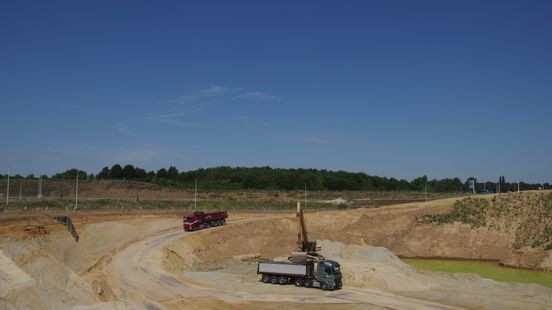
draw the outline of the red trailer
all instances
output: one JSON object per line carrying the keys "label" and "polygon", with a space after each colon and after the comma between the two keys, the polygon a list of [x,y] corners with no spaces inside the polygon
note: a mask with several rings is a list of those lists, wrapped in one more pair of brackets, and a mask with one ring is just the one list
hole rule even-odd
{"label": "red trailer", "polygon": [[183,229],[186,231],[192,231],[210,227],[219,226],[224,225],[228,216],[227,211],[223,210],[223,211],[208,212],[198,211],[193,212],[191,215],[185,216],[183,218]]}

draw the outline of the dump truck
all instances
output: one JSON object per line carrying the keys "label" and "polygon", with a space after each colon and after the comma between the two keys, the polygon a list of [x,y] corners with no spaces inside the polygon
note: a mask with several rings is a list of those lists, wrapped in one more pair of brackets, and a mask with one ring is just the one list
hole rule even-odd
{"label": "dump truck", "polygon": [[220,226],[225,224],[228,217],[227,211],[223,210],[222,211],[208,212],[196,211],[189,215],[183,217],[183,229],[186,231],[193,231],[211,227]]}
{"label": "dump truck", "polygon": [[311,287],[320,288],[323,290],[333,290],[342,288],[342,277],[339,263],[331,260],[322,260],[318,261],[307,261],[303,263],[283,262],[259,262],[257,273],[262,275],[260,280],[265,283],[285,285],[291,283],[299,287]]}
{"label": "dump truck", "polygon": [[324,256],[320,254],[321,248],[316,241],[309,240],[305,221],[300,202],[298,202],[296,210],[297,228],[298,226],[296,250],[289,258],[289,262],[282,262],[270,261],[258,263],[257,274],[261,274],[261,282],[284,285],[292,282],[295,286],[316,287],[325,290],[341,289],[342,285],[342,276],[339,263],[335,261],[326,259]]}

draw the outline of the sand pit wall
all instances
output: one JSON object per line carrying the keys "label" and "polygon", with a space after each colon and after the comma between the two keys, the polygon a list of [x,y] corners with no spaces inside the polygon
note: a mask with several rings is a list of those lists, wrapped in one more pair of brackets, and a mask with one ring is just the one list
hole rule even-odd
{"label": "sand pit wall", "polygon": [[[405,208],[404,211],[391,210],[363,210],[310,213],[305,215],[310,239],[338,241],[347,244],[378,246],[385,247],[400,256],[409,257],[428,257],[497,260],[501,260],[510,255],[511,236],[505,233],[484,228],[472,229],[469,225],[458,223],[440,226],[421,223],[416,220],[416,215],[426,211]],[[270,259],[290,253],[295,250],[297,238],[297,227],[295,217],[291,215],[286,217],[277,217],[251,222],[236,223],[220,229],[210,230],[191,236],[190,242],[197,245],[193,253],[202,261],[214,261],[222,257],[258,254],[263,258]]]}
{"label": "sand pit wall", "polygon": [[[539,285],[525,284],[500,283],[490,280],[483,279],[473,274],[444,274],[419,271],[402,262],[395,254],[385,248],[360,245],[349,245],[339,242],[321,240],[322,252],[326,257],[340,261],[345,290],[355,289],[394,293],[465,308],[500,309],[540,309],[552,305],[552,290]],[[230,270],[246,270],[241,275],[245,280],[236,281],[234,289],[264,292],[262,284],[253,284],[259,281],[250,263],[240,262],[240,258],[257,257],[255,253],[260,250],[263,257],[286,256],[294,247],[279,250],[265,245],[272,244],[266,239],[271,237],[273,244],[293,243],[293,238],[284,234],[274,234],[254,225],[247,227],[234,226],[227,227],[232,231],[230,239],[225,239],[226,230],[214,230],[191,235],[186,238],[173,242],[164,250],[172,255],[166,256],[165,266],[176,276],[186,277],[187,271],[195,275],[205,272],[198,278],[215,286],[219,284],[205,280],[210,278],[227,279]],[[265,221],[262,225],[280,223],[279,227],[284,227],[294,222],[290,219]],[[278,286],[271,290],[272,294],[285,294],[290,292],[287,287]],[[219,239],[220,243],[213,243],[213,238]],[[240,229],[245,235],[239,235]],[[205,245],[210,242],[213,247]]]}
{"label": "sand pit wall", "polygon": [[85,279],[82,275],[94,266],[98,260],[109,256],[127,243],[156,232],[178,227],[181,222],[180,218],[169,218],[161,219],[153,217],[127,219],[120,221],[106,221],[83,224],[82,218],[76,218],[76,224],[80,237],[78,244],[66,230],[64,225],[24,227],[13,226],[13,233],[4,233],[0,235],[0,247],[5,256],[9,257],[17,267],[22,269],[31,279],[31,284],[11,289],[0,296],[0,309],[60,309],[71,308],[77,305],[90,305],[99,301],[98,287],[92,279]]}

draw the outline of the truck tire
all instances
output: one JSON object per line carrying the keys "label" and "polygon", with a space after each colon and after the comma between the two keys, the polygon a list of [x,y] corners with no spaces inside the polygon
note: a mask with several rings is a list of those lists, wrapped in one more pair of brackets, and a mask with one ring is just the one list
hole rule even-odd
{"label": "truck tire", "polygon": [[328,288],[328,284],[325,282],[323,282],[320,284],[320,288],[323,290],[327,290]]}
{"label": "truck tire", "polygon": [[279,283],[278,282],[278,277],[276,276],[271,276],[270,279],[270,283],[275,284]]}
{"label": "truck tire", "polygon": [[304,286],[305,282],[303,279],[299,278],[296,278],[294,282],[295,286],[301,287]]}
{"label": "truck tire", "polygon": [[288,281],[287,277],[281,276],[278,279],[278,284],[283,285],[287,284],[288,282]]}
{"label": "truck tire", "polygon": [[312,282],[310,280],[306,280],[304,283],[304,286],[308,288],[311,287],[312,287]]}
{"label": "truck tire", "polygon": [[270,281],[270,276],[268,275],[263,274],[261,279],[263,283],[269,283]]}

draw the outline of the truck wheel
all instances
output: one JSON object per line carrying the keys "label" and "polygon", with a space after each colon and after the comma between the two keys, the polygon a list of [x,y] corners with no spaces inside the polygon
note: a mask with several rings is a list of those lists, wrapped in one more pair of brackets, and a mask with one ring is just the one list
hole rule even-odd
{"label": "truck wheel", "polygon": [[284,285],[288,283],[288,281],[287,277],[281,276],[278,278],[278,282],[280,285]]}
{"label": "truck wheel", "polygon": [[306,280],[304,283],[304,286],[308,288],[311,287],[312,287],[312,282],[310,280]]}
{"label": "truck wheel", "polygon": [[270,276],[268,275],[262,275],[262,278],[261,279],[263,283],[269,283],[270,281]]}
{"label": "truck wheel", "polygon": [[328,288],[328,284],[325,282],[323,282],[320,284],[320,288],[323,290],[327,290]]}
{"label": "truck wheel", "polygon": [[278,277],[274,276],[271,276],[270,279],[270,283],[275,284],[279,283],[278,282]]}
{"label": "truck wheel", "polygon": [[296,287],[297,286],[300,287],[304,285],[305,283],[303,279],[297,278],[299,279],[296,279],[294,283]]}

